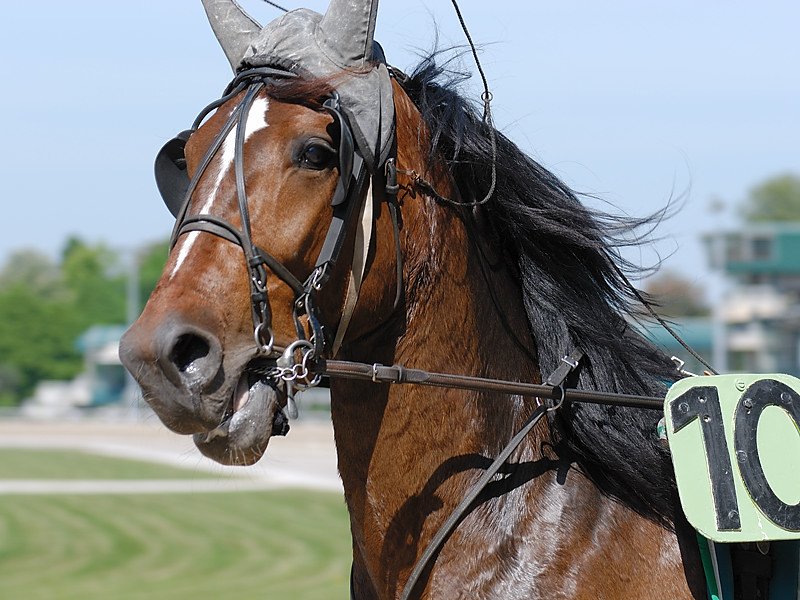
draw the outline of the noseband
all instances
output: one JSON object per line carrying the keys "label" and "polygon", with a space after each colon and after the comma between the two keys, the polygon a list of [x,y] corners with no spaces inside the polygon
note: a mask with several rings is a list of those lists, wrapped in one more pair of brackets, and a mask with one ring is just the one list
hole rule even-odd
{"label": "noseband", "polygon": [[[157,155],[155,169],[157,185],[166,205],[176,218],[170,244],[172,250],[181,235],[193,231],[210,233],[242,247],[248,273],[255,344],[262,355],[271,356],[275,354],[270,308],[267,292],[267,268],[294,291],[294,318],[298,339],[317,357],[322,357],[329,329],[324,326],[316,304],[316,295],[328,280],[338,258],[367,176],[364,160],[357,150],[349,124],[340,107],[338,94],[334,92],[323,102],[323,109],[332,116],[339,135],[338,161],[339,177],[331,202],[333,214],[324,243],[310,275],[302,282],[271,254],[253,242],[245,184],[243,157],[247,117],[254,101],[269,79],[289,79],[298,77],[295,73],[267,67],[241,71],[226,89],[222,97],[202,110],[190,130],[183,131],[165,145]],[[241,229],[219,216],[203,213],[189,213],[191,198],[203,174],[235,126],[234,162],[237,202],[242,225]],[[189,180],[184,150],[186,143],[208,114],[244,91],[244,97],[229,116],[207,151],[193,177]],[[300,318],[306,315],[311,331],[310,340],[306,340],[305,331]]]}

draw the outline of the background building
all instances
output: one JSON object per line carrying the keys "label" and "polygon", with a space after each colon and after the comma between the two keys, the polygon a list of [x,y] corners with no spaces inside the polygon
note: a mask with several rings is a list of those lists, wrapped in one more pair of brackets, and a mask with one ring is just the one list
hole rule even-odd
{"label": "background building", "polygon": [[722,232],[706,235],[704,239],[712,269],[723,274],[726,280],[726,291],[718,305],[714,307],[717,332],[715,343],[721,345],[723,351],[715,353],[726,362],[718,367],[721,371],[765,373],[778,372],[800,376],[800,223],[756,223],[738,231]]}

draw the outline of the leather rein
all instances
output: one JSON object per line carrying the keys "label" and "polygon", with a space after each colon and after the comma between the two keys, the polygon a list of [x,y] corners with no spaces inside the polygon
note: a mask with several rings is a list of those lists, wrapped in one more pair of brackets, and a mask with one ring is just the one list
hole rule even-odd
{"label": "leather rein", "polygon": [[[322,359],[310,363],[310,371],[326,377],[370,381],[377,383],[407,384],[526,396],[548,399],[594,403],[658,410],[663,410],[664,402],[663,398],[567,388],[549,384],[538,384],[459,375],[430,372],[418,369],[411,369],[398,365],[388,366],[355,362]],[[560,362],[568,364],[569,356],[564,356]]]}

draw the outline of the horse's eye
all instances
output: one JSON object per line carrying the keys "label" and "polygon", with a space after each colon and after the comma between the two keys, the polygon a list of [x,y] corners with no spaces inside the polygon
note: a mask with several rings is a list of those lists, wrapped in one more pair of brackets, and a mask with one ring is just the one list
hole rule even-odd
{"label": "horse's eye", "polygon": [[320,170],[329,167],[332,163],[335,153],[330,147],[320,142],[309,142],[303,149],[300,159],[301,166],[310,169]]}

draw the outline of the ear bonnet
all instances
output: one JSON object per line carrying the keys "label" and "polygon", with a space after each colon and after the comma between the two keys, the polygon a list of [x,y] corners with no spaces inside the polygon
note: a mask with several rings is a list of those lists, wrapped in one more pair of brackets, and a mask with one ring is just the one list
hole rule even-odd
{"label": "ear bonnet", "polygon": [[356,144],[370,171],[375,172],[385,161],[391,151],[393,139],[394,113],[391,81],[382,50],[373,37],[379,0],[332,0],[324,16],[307,9],[300,9],[289,12],[262,27],[233,0],[202,0],[212,27],[234,71],[256,67],[273,67],[311,78],[336,78],[332,82],[340,97],[341,106],[352,128]]}

